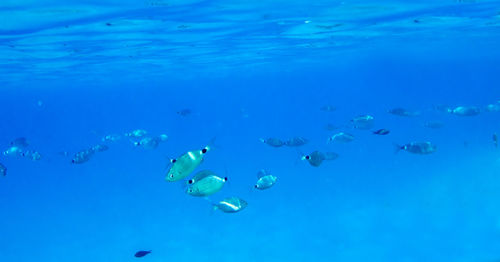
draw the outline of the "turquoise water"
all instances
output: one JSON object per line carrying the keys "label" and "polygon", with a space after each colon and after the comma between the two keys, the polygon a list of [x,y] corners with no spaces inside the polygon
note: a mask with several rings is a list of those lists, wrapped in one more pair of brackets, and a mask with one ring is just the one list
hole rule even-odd
{"label": "turquoise water", "polygon": [[[40,152],[39,161],[25,156],[0,154],[0,163],[7,167],[7,175],[0,178],[0,262],[51,261],[465,261],[495,261],[500,259],[500,150],[495,147],[492,135],[500,133],[500,112],[490,109],[500,103],[500,1],[257,1],[65,1],[5,0],[0,3],[0,146],[3,153],[15,138],[25,137],[30,145],[25,150]],[[221,191],[204,199],[186,195],[186,181],[165,182],[170,160],[208,145],[212,148],[195,172],[208,168],[228,180]],[[124,134],[136,129],[146,129],[150,135],[169,135],[156,149],[139,148]],[[213,203],[235,195],[249,203],[241,212],[231,214],[212,209]],[[427,140],[437,146],[437,151],[427,155],[395,150],[394,145],[400,145]],[[299,136],[309,139],[305,146],[272,148],[258,139],[272,137],[286,139]],[[316,150],[340,154],[338,158],[315,167],[300,158]],[[279,179],[272,188],[261,191],[254,189],[259,169],[266,169]],[[95,153],[87,163],[71,164],[76,153],[104,143],[110,150]],[[375,119],[370,131],[352,127],[351,119],[366,113]],[[348,143],[326,143],[329,137],[341,131],[353,134],[354,140]],[[481,110],[477,116],[461,116],[449,112],[460,106],[474,106]],[[403,108],[419,114],[408,118],[387,113],[392,108]],[[121,139],[114,142],[101,142],[104,135],[119,134]],[[389,135],[374,135],[371,131],[384,128],[390,130]],[[138,250],[153,250],[143,258],[133,257]],[[320,110],[326,104],[337,107],[332,113]],[[426,128],[427,122],[440,122],[441,128]],[[184,109],[192,110],[186,116],[177,113]],[[327,124],[339,127],[335,130],[324,129]],[[450,111],[437,110],[445,104]]]}

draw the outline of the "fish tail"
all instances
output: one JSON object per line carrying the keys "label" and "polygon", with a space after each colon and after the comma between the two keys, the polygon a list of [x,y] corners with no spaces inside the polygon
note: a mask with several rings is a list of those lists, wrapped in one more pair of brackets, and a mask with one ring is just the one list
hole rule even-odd
{"label": "fish tail", "polygon": [[403,147],[395,143],[394,144],[394,154],[397,154],[401,149],[402,151]]}

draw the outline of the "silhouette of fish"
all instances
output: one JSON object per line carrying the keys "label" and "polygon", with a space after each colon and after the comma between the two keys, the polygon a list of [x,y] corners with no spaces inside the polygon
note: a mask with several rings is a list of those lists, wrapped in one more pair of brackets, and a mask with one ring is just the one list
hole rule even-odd
{"label": "silhouette of fish", "polygon": [[150,250],[148,251],[140,251],[136,252],[134,256],[138,258],[144,257],[145,256],[151,253],[152,251]]}

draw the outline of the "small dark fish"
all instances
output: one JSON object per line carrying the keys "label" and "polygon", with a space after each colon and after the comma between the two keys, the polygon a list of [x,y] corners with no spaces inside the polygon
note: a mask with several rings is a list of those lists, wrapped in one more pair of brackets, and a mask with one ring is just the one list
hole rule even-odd
{"label": "small dark fish", "polygon": [[2,164],[0,162],[0,176],[6,176],[7,172],[7,168]]}
{"label": "small dark fish", "polygon": [[138,258],[144,257],[145,256],[151,253],[153,251],[151,250],[147,251],[140,251],[136,252],[134,256]]}
{"label": "small dark fish", "polygon": [[495,147],[498,147],[498,137],[496,133],[494,133],[492,139],[493,137],[493,140]]}
{"label": "small dark fish", "polygon": [[372,132],[374,133],[372,134],[381,135],[386,135],[390,133],[390,130],[384,129],[380,129]]}
{"label": "small dark fish", "polygon": [[179,111],[176,113],[182,116],[187,116],[191,114],[193,112],[189,109],[184,109]]}

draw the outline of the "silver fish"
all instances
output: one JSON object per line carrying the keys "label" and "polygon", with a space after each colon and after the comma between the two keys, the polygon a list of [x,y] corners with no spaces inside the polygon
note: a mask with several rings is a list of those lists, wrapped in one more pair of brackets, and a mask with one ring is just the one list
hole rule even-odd
{"label": "silver fish", "polygon": [[221,190],[227,180],[227,177],[222,178],[218,176],[213,172],[208,170],[202,170],[195,175],[192,179],[188,181],[189,186],[186,190],[186,193],[193,196],[203,197],[211,195]]}
{"label": "silver fish", "polygon": [[258,179],[254,187],[257,189],[262,190],[267,189],[271,187],[276,183],[277,179],[277,177],[272,175],[267,171],[263,169],[258,172],[257,177]]}
{"label": "silver fish", "polygon": [[460,116],[475,116],[480,114],[480,110],[478,107],[470,106],[460,106],[448,111],[452,114]]}
{"label": "silver fish", "polygon": [[74,164],[79,164],[84,163],[90,160],[90,158],[94,155],[95,151],[91,149],[87,149],[79,152],[74,155],[71,162]]}
{"label": "silver fish", "polygon": [[401,146],[397,145],[396,146],[396,152],[402,150],[415,154],[422,154],[420,155],[430,154],[436,152],[437,148],[435,145],[430,142],[412,142]]}
{"label": "silver fish", "polygon": [[146,134],[147,136],[147,131],[142,129],[137,129],[125,134],[125,136],[135,138],[140,138],[145,136]]}
{"label": "silver fish", "polygon": [[223,200],[215,204],[214,205],[214,209],[218,209],[226,213],[234,213],[238,212],[242,210],[248,206],[248,203],[244,200],[237,197],[231,197]]}
{"label": "silver fish", "polygon": [[370,129],[373,127],[374,121],[374,117],[370,115],[361,115],[351,119],[351,123],[352,123],[354,128],[365,130]]}
{"label": "silver fish", "polygon": [[282,147],[286,143],[277,138],[265,138],[267,139],[261,138],[260,141],[270,146],[275,147]]}
{"label": "silver fish", "polygon": [[339,132],[328,138],[327,143],[333,142],[346,143],[351,142],[354,140],[354,136],[351,134],[343,132]]}

